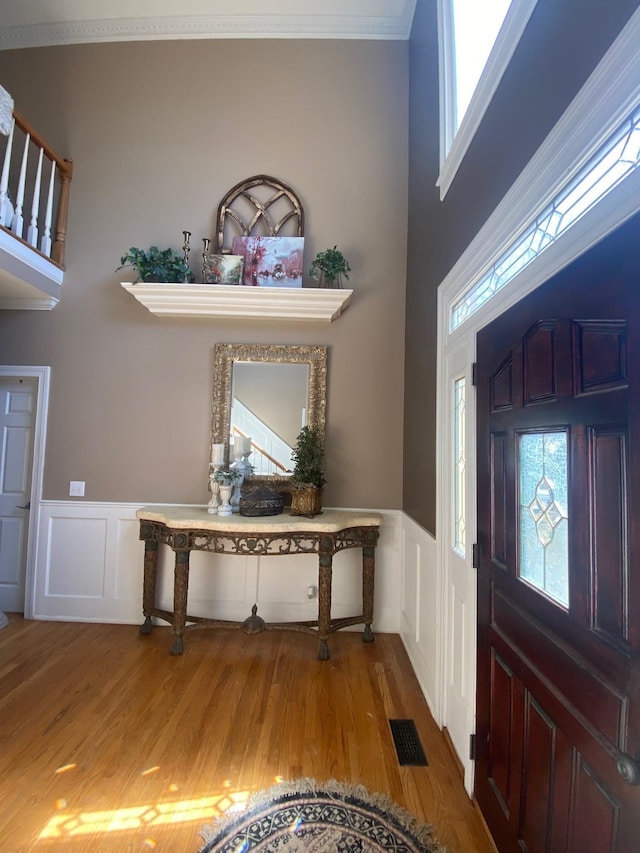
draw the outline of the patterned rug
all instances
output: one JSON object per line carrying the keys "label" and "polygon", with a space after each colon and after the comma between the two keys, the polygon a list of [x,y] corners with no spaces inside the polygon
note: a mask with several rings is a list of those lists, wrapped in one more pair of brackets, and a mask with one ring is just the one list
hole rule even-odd
{"label": "patterned rug", "polygon": [[304,779],[280,785],[252,797],[239,813],[230,811],[220,820],[201,831],[205,842],[199,853],[329,853],[390,853],[444,853],[444,849],[434,840],[432,827],[423,823],[381,794],[371,794],[362,786],[345,785],[332,780],[325,783]]}

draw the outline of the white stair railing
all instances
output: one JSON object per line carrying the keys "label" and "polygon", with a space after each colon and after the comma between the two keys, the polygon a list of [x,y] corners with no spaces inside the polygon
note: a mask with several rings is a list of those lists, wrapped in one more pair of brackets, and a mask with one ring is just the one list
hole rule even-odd
{"label": "white stair railing", "polygon": [[[73,168],[72,162],[59,157],[18,112],[14,111],[11,129],[6,141],[0,178],[0,225],[44,255],[64,269],[64,262],[70,182]],[[49,175],[43,217],[41,217],[42,173],[47,170]],[[30,205],[29,223],[25,239],[24,232],[24,205]],[[16,150],[23,136],[22,155]],[[33,152],[34,148],[37,154],[35,170]],[[52,243],[52,229],[56,237]]]}

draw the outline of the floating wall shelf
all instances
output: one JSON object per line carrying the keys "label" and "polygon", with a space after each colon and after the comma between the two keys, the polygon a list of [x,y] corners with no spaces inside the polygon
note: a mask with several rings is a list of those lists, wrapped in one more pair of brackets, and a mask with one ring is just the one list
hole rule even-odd
{"label": "floating wall shelf", "polygon": [[330,322],[337,318],[348,306],[353,291],[345,289],[254,287],[231,285],[176,284],[158,283],[154,284],[122,282],[122,286],[152,313],[159,316],[192,317],[243,318],[274,320],[304,320]]}

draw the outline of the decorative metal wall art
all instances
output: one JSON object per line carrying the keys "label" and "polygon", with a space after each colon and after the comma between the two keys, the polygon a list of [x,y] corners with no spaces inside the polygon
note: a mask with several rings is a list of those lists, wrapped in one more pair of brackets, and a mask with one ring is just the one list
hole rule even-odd
{"label": "decorative metal wall art", "polygon": [[233,236],[304,236],[304,213],[301,201],[292,188],[279,179],[266,175],[257,175],[238,183],[228,191],[221,201],[218,207],[214,245],[215,251],[219,253],[230,253]]}

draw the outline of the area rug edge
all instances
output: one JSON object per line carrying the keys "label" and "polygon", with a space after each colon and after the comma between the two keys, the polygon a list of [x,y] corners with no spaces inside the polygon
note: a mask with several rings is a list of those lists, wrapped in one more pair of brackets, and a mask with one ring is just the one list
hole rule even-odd
{"label": "area rug edge", "polygon": [[331,779],[321,782],[311,778],[303,778],[292,781],[279,783],[251,795],[241,808],[232,807],[224,815],[202,828],[200,834],[204,841],[199,853],[206,853],[212,841],[220,836],[250,812],[265,807],[271,802],[275,805],[291,796],[325,794],[342,799],[352,798],[378,810],[397,822],[402,829],[414,837],[418,843],[425,846],[432,853],[446,853],[446,848],[438,843],[433,825],[422,821],[406,809],[393,801],[388,795],[370,791],[362,784],[346,782]]}

